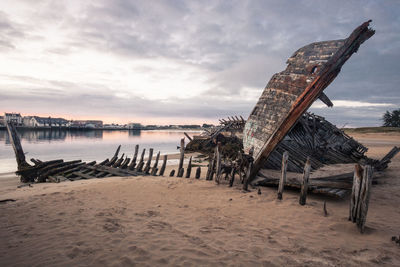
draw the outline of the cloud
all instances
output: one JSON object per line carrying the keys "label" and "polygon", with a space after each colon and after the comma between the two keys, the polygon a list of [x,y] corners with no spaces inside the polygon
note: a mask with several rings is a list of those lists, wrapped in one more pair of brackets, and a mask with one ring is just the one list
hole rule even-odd
{"label": "cloud", "polygon": [[[363,1],[212,1],[108,1],[15,1],[11,3],[0,3],[0,49],[8,52],[2,56],[0,76],[0,101],[2,112],[22,106],[27,113],[41,112],[101,116],[111,114],[115,117],[127,118],[165,118],[169,116],[186,121],[189,117],[210,120],[233,114],[247,115],[252,109],[263,89],[273,74],[284,69],[287,58],[297,49],[310,42],[346,38],[356,26],[369,19],[373,19],[376,32],[344,66],[341,73],[325,92],[337,105],[333,106],[338,123],[353,121],[359,125],[378,124],[382,112],[397,105],[400,101],[398,71],[400,67],[400,9],[396,1],[385,1],[385,5],[373,0]],[[330,110],[313,105],[312,110],[331,117]]]}

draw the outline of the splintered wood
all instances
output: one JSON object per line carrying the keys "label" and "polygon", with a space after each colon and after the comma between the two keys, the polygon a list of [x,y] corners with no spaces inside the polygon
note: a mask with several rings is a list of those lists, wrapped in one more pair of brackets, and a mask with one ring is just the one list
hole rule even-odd
{"label": "splintered wood", "polygon": [[360,165],[356,165],[355,168],[353,182],[352,193],[350,203],[349,220],[356,224],[362,234],[365,230],[365,226],[369,203],[373,172],[373,168],[368,165],[363,169]]}

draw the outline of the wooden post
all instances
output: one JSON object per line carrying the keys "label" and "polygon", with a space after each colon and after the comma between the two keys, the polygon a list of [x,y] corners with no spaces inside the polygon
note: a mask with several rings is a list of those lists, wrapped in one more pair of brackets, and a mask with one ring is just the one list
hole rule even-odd
{"label": "wooden post", "polygon": [[160,152],[158,152],[156,158],[155,162],[152,169],[151,174],[153,176],[155,176],[158,169],[157,167],[158,167],[159,158],[160,156]]}
{"label": "wooden post", "polygon": [[25,155],[23,151],[19,136],[18,135],[15,126],[10,122],[6,122],[7,129],[9,136],[10,141],[13,147],[15,153],[16,159],[18,166],[18,170],[20,170],[27,167],[31,166],[26,162]]}
{"label": "wooden post", "polygon": [[197,179],[199,179],[201,175],[201,167],[199,167],[201,166],[197,167],[195,177]]}
{"label": "wooden post", "polygon": [[175,174],[175,170],[171,170],[170,175],[168,176],[173,177]]}
{"label": "wooden post", "polygon": [[302,182],[301,188],[301,192],[299,202],[300,205],[304,205],[306,204],[306,200],[308,188],[308,185],[309,177],[311,169],[310,159],[308,156],[304,168]]}
{"label": "wooden post", "polygon": [[209,180],[213,180],[214,175],[215,171],[216,162],[217,156],[217,148],[216,146],[214,156],[212,162],[210,170],[209,179]]}
{"label": "wooden post", "polygon": [[349,220],[353,222],[354,223],[356,222],[358,205],[360,192],[362,180],[363,178],[363,168],[358,164],[356,164],[355,167],[353,179],[352,191],[350,201]]}
{"label": "wooden post", "polygon": [[280,182],[279,180],[278,194],[277,198],[280,200],[282,200],[283,193],[285,182],[286,184],[286,178],[287,166],[289,154],[286,150],[283,154],[282,158],[281,175]]}
{"label": "wooden post", "polygon": [[229,187],[232,187],[234,182],[236,170],[237,167],[236,164],[237,163],[233,164],[231,172],[231,177],[229,183]]}
{"label": "wooden post", "polygon": [[136,164],[137,157],[139,148],[139,147],[138,143],[136,146],[135,144],[135,149],[134,156],[132,160],[130,166],[129,164],[129,169],[132,170],[135,168]]}
{"label": "wooden post", "polygon": [[180,168],[182,169],[179,169],[177,177],[183,177],[184,172],[184,168]]}
{"label": "wooden post", "polygon": [[145,156],[146,149],[144,148],[141,155],[139,162],[144,162],[144,154]]}
{"label": "wooden post", "polygon": [[189,161],[186,173],[186,178],[190,178],[192,165],[192,155],[189,160]]}
{"label": "wooden post", "polygon": [[248,185],[250,181],[250,177],[251,171],[253,167],[253,161],[249,162],[249,165],[247,171],[245,175],[243,186],[243,190],[245,191],[249,191],[248,189]]}
{"label": "wooden post", "polygon": [[253,159],[254,147],[253,147],[249,150],[249,154],[247,158],[248,167],[245,178],[244,179],[243,186],[243,190],[245,191],[249,191],[248,189],[248,185],[250,182],[252,177],[251,176],[251,175],[253,171],[254,157]]}
{"label": "wooden post", "polygon": [[113,157],[114,159],[115,157],[118,158],[118,155],[120,151],[121,145],[119,145]]}
{"label": "wooden post", "polygon": [[137,166],[136,171],[141,172],[143,171],[144,161],[140,161],[142,162],[139,162]]}
{"label": "wooden post", "polygon": [[214,167],[215,153],[214,153],[213,157],[210,157],[207,171],[206,176],[206,180],[211,180],[211,175]]}
{"label": "wooden post", "polygon": [[121,164],[120,168],[122,169],[126,169],[128,167],[130,160],[130,158],[126,157],[125,161]]}
{"label": "wooden post", "polygon": [[153,156],[153,148],[150,148],[149,152],[149,156],[145,166],[144,171],[147,174],[149,174],[150,169],[151,165],[151,161]]}
{"label": "wooden post", "polygon": [[366,165],[364,169],[363,178],[361,186],[360,194],[359,199],[359,205],[357,221],[357,225],[361,233],[365,232],[364,231],[369,202],[370,196],[370,192],[372,183],[372,179],[373,169],[370,165]]}
{"label": "wooden post", "polygon": [[116,168],[120,166],[122,163],[124,159],[124,155],[125,157],[124,153],[123,153],[120,159],[117,160],[112,166],[112,167]]}
{"label": "wooden post", "polygon": [[216,172],[215,181],[218,185],[220,183],[221,169],[221,144],[222,143],[218,142],[216,152]]}
{"label": "wooden post", "polygon": [[167,155],[164,155],[163,162],[162,166],[159,173],[159,176],[163,176],[166,168],[167,160]]}
{"label": "wooden post", "polygon": [[184,138],[182,138],[180,144],[180,157],[178,169],[178,176],[180,172],[180,170],[183,166],[184,156],[184,151],[185,143]]}

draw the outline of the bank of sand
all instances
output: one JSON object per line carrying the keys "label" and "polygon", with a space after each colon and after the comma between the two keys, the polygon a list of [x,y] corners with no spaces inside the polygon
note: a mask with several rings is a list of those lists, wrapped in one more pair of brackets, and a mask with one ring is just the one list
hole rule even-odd
{"label": "bank of sand", "polygon": [[[285,190],[283,201],[276,201],[276,188],[262,188],[260,196],[255,189],[248,193],[242,193],[239,185],[233,188],[207,181],[181,178],[157,177],[112,178],[49,184],[36,184],[31,187],[17,188],[16,178],[9,174],[1,177],[0,199],[13,198],[17,201],[0,204],[0,266],[131,266],[136,264],[145,266],[172,265],[267,265],[345,266],[349,265],[368,266],[379,265],[400,266],[400,247],[390,240],[392,235],[400,235],[400,156],[397,156],[372,190],[365,234],[360,234],[355,225],[348,221],[349,199],[337,200],[309,194],[305,207],[298,204],[298,192]],[[353,136],[370,148],[368,156],[380,159],[394,145],[400,146],[400,134],[365,134]],[[323,217],[323,200],[327,201],[328,217]]]}

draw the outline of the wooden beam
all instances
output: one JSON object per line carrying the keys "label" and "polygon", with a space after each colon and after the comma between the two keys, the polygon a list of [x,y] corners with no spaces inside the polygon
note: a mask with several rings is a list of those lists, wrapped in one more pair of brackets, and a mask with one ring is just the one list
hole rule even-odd
{"label": "wooden beam", "polygon": [[21,170],[28,167],[32,167],[26,161],[22,146],[18,134],[14,125],[14,124],[5,120],[8,133],[10,141],[14,150],[15,155],[17,163],[17,166],[18,170]]}
{"label": "wooden beam", "polygon": [[178,168],[178,176],[180,172],[180,170],[183,166],[184,156],[185,145],[185,141],[183,137],[180,142],[180,156]]}
{"label": "wooden beam", "polygon": [[189,140],[190,141],[194,140],[185,132],[184,133],[184,134]]}
{"label": "wooden beam", "polygon": [[131,170],[133,170],[135,168],[136,164],[137,157],[139,149],[139,145],[137,143],[135,146],[135,150],[133,158],[131,162],[131,163],[128,168]]}
{"label": "wooden beam", "polygon": [[149,154],[146,164],[144,168],[144,172],[147,174],[149,174],[149,172],[151,167],[151,163],[153,155],[153,148],[150,148],[149,150]]}
{"label": "wooden beam", "polygon": [[304,205],[306,204],[306,200],[308,189],[308,185],[309,177],[311,169],[311,166],[309,158],[308,157],[305,165],[303,174],[301,190],[299,202],[300,205]]}
{"label": "wooden beam", "polygon": [[190,156],[190,157],[186,173],[186,178],[190,178],[192,166],[192,156]]}
{"label": "wooden beam", "polygon": [[166,168],[167,160],[167,155],[164,155],[163,162],[162,166],[159,173],[159,176],[163,176]]}
{"label": "wooden beam", "polygon": [[280,182],[279,180],[278,194],[277,198],[280,200],[282,200],[283,193],[285,182],[286,184],[286,178],[287,166],[289,155],[289,154],[286,150],[283,154],[282,160],[281,175]]}
{"label": "wooden beam", "polygon": [[157,154],[155,162],[152,169],[151,174],[153,176],[155,176],[158,170],[158,165],[160,154],[160,150]]}
{"label": "wooden beam", "polygon": [[325,104],[329,107],[333,107],[333,104],[326,94],[325,94],[322,92],[318,98]]}

